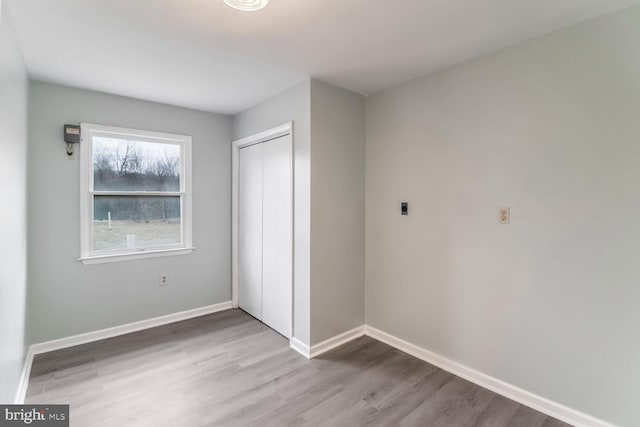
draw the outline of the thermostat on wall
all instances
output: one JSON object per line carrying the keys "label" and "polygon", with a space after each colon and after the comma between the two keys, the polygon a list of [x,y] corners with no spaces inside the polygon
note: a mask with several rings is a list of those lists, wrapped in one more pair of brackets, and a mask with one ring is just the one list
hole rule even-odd
{"label": "thermostat on wall", "polygon": [[408,202],[402,202],[401,205],[401,215],[405,216],[408,215]]}

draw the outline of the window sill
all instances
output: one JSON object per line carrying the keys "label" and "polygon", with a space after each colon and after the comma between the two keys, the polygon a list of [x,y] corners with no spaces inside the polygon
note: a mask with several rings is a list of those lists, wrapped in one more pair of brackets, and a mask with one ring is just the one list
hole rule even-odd
{"label": "window sill", "polygon": [[193,247],[186,248],[181,248],[157,250],[144,251],[132,253],[128,253],[104,255],[85,257],[77,258],[85,265],[100,264],[104,263],[121,262],[160,257],[184,255],[191,254],[195,248]]}

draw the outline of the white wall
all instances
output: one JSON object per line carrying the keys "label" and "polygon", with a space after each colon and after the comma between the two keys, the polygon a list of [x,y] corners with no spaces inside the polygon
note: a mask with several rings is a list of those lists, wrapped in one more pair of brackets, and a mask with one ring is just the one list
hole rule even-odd
{"label": "white wall", "polygon": [[233,141],[269,129],[293,120],[294,168],[294,306],[293,336],[308,346],[310,342],[310,236],[310,184],[311,150],[310,123],[310,82],[306,81],[235,116],[233,120]]}
{"label": "white wall", "polygon": [[[231,300],[231,149],[231,119],[225,116],[39,82],[31,82],[29,124],[29,320],[28,325],[30,342],[44,341]],[[62,124],[85,122],[189,135],[193,136],[193,240],[196,250],[189,255],[96,265],[82,265],[79,261],[79,159],[67,160],[62,134]],[[158,286],[160,273],[168,273],[170,284],[165,287]]]}
{"label": "white wall", "polygon": [[0,1],[0,198],[2,205],[0,212],[0,300],[0,403],[12,403],[15,396],[24,359],[25,341],[26,253],[27,230],[26,226],[27,136],[27,106],[28,80],[22,57],[7,6]]}
{"label": "white wall", "polygon": [[[624,426],[640,426],[637,396],[640,389],[640,309],[640,226],[640,54],[640,8],[634,7],[375,94],[367,99],[366,192],[366,323],[515,385],[584,412]],[[497,216],[499,206],[512,206],[511,225],[498,225]],[[400,217],[400,201],[410,202],[410,216]]]}
{"label": "white wall", "polygon": [[311,291],[311,341],[312,345],[364,324],[364,211],[365,147],[365,97],[317,80],[311,80]]}

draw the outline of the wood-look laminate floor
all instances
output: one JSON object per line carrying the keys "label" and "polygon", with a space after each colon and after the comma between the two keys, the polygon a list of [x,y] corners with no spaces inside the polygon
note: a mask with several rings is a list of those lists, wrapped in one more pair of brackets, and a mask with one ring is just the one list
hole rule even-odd
{"label": "wood-look laminate floor", "polygon": [[241,311],[231,310],[211,315],[84,345],[36,356],[33,364],[26,403],[69,403],[71,413],[71,425],[76,427],[199,426],[456,426],[560,427],[565,424],[473,384],[368,337],[362,337],[310,362],[290,349],[286,339]]}

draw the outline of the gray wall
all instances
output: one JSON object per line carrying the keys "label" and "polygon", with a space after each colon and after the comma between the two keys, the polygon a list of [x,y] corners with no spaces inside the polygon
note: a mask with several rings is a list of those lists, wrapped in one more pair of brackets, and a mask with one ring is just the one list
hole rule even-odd
{"label": "gray wall", "polygon": [[0,301],[0,403],[13,403],[24,359],[25,341],[26,261],[27,226],[26,222],[27,142],[27,110],[28,80],[22,57],[7,6],[0,1],[0,184],[0,199],[3,207],[0,211]]}
{"label": "gray wall", "polygon": [[[231,261],[230,257],[231,231],[231,149],[231,121],[229,117],[100,93],[32,81],[30,88],[29,127],[29,298],[29,342],[37,342],[58,338],[231,300]],[[193,240],[196,250],[190,255],[85,266],[79,262],[79,155],[73,160],[67,159],[61,133],[63,124],[85,122],[191,135],[193,140]],[[158,286],[160,273],[168,273],[170,284],[165,287]]]}
{"label": "gray wall", "polygon": [[307,345],[310,343],[310,205],[310,171],[311,163],[310,112],[310,82],[306,81],[235,116],[233,122],[233,140],[240,139],[293,120],[294,168],[294,314],[293,336]]}
{"label": "gray wall", "polygon": [[316,80],[311,80],[311,297],[311,341],[312,345],[364,324],[364,244],[365,116],[365,97]]}
{"label": "gray wall", "polygon": [[[640,55],[640,8],[634,7],[375,94],[367,99],[366,194],[366,323],[488,374],[584,412],[624,426],[640,426],[640,413],[637,408],[640,385],[640,309],[639,217],[640,213]],[[498,225],[497,216],[499,206],[511,206],[511,225]],[[410,202],[410,216],[399,216],[399,203]]]}

